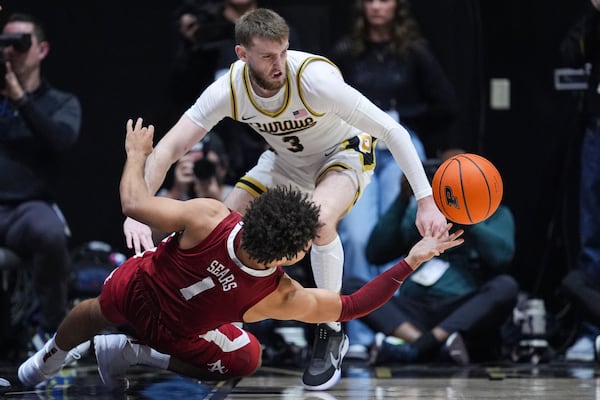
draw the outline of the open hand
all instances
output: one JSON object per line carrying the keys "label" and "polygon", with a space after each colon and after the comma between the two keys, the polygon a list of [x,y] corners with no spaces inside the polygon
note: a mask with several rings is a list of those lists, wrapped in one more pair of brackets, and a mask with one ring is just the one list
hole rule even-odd
{"label": "open hand", "polygon": [[133,249],[137,255],[145,250],[153,249],[155,246],[153,242],[151,229],[146,225],[129,217],[123,222],[123,230],[126,240],[126,244],[129,249]]}
{"label": "open hand", "polygon": [[429,260],[435,256],[438,256],[446,250],[450,248],[455,247],[463,243],[464,239],[460,237],[464,232],[461,228],[450,235],[449,231],[453,224],[447,223],[444,228],[433,233],[431,225],[426,229],[424,237],[412,247],[405,260],[414,270],[422,263]]}

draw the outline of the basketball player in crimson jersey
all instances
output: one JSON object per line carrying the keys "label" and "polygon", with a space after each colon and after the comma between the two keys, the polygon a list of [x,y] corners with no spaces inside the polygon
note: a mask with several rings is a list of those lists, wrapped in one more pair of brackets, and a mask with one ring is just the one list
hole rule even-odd
{"label": "basketball player in crimson jersey", "polygon": [[[143,127],[139,118],[134,125],[132,119],[127,122],[126,150],[127,158],[120,185],[121,204],[125,214],[161,230],[177,232],[153,249],[131,258],[111,273],[105,282],[100,296],[80,303],[66,316],[52,339],[19,367],[18,377],[25,386],[34,386],[53,377],[62,368],[69,350],[93,338],[100,376],[107,387],[118,388],[129,365],[141,364],[156,367],[204,380],[219,380],[250,375],[260,366],[261,345],[252,334],[237,327],[233,322],[254,322],[270,318],[308,322],[345,321],[362,316],[385,303],[409,274],[423,262],[462,242],[461,230],[449,235],[450,224],[437,234],[427,231],[425,237],[412,248],[406,259],[374,279],[352,295],[346,296],[325,289],[305,288],[285,274],[282,268],[298,262],[308,251],[319,227],[319,208],[302,193],[291,188],[276,186],[251,203],[244,217],[215,199],[201,198],[183,201],[150,195],[144,179],[144,166],[148,155],[152,153],[154,126]],[[127,324],[137,333],[139,342],[132,341],[122,334],[95,335],[109,326]]]}
{"label": "basketball player in crimson jersey", "polygon": [[[337,231],[338,222],[351,208],[369,182],[375,166],[374,136],[385,142],[409,181],[418,203],[416,224],[422,236],[428,228],[436,233],[445,229],[446,220],[433,201],[431,188],[407,130],[357,91],[345,83],[337,67],[324,57],[288,49],[289,28],[282,17],[268,9],[259,8],[245,14],[237,21],[235,30],[236,42],[235,51],[239,60],[232,64],[229,72],[211,84],[157,145],[146,166],[145,177],[152,194],[157,191],[169,167],[221,120],[226,117],[248,124],[265,139],[272,149],[264,152],[256,166],[240,179],[224,202],[228,207],[243,214],[251,201],[274,186],[291,184],[296,188],[311,195],[311,199],[320,209],[320,224],[310,252],[310,260],[317,287],[340,292],[342,281],[344,252]],[[330,322],[317,326],[310,361],[302,377],[306,389],[324,390],[335,384],[347,346],[347,338],[338,322]],[[123,223],[127,246],[137,251],[154,247],[149,227],[129,218]]]}

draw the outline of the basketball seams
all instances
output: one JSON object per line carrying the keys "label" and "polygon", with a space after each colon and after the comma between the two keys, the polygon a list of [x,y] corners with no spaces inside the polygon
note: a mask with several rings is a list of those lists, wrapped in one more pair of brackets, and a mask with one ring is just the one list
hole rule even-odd
{"label": "basketball seams", "polygon": [[[489,217],[492,206],[492,198],[491,187],[485,172],[479,163],[489,163],[488,161],[481,157],[472,154],[468,156],[458,155],[460,156],[456,157],[464,158],[475,166],[475,167],[480,173],[482,178],[485,183],[487,191],[487,210],[483,218]],[[463,188],[464,201],[468,211],[468,208],[465,194]],[[469,213],[469,219],[472,223],[473,221]],[[463,184],[462,177],[461,175],[461,184]],[[477,159],[477,161],[474,160]]]}
{"label": "basketball seams", "polygon": [[465,192],[463,177],[462,164],[460,158],[462,157],[458,156],[454,158],[456,162],[458,170],[460,187],[461,191],[461,196],[463,204],[464,204],[466,215],[470,223],[473,223],[473,219],[471,215]]}

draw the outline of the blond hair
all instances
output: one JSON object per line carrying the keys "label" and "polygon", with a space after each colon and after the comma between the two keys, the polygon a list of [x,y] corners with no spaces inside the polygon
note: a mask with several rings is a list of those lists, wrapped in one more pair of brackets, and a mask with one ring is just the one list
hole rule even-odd
{"label": "blond hair", "polygon": [[289,27],[284,18],[272,10],[264,8],[259,8],[248,12],[241,17],[235,24],[235,35],[236,43],[246,47],[250,47],[254,38],[258,38],[281,42],[289,39]]}

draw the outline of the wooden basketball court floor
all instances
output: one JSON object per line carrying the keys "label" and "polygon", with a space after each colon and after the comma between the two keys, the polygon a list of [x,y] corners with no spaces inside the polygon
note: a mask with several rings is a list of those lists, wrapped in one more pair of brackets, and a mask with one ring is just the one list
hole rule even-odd
{"label": "wooden basketball court floor", "polygon": [[216,383],[203,383],[171,373],[136,367],[128,372],[129,390],[122,392],[107,392],[98,378],[95,361],[85,357],[75,366],[65,368],[57,378],[44,387],[27,390],[19,386],[16,374],[17,365],[0,364],[0,376],[9,381],[11,386],[0,390],[0,399],[62,399],[76,400],[99,399],[121,399],[125,400],[142,399],[160,400],[164,399],[199,400],[234,399],[238,400],[275,399],[295,400],[303,399],[320,400],[350,399],[355,400],[382,399],[535,399],[558,400],[600,399],[600,366],[593,362],[552,362],[538,365],[526,363],[477,364],[466,367],[436,364],[370,366],[358,361],[344,361],[342,379],[333,389],[325,392],[304,391],[301,384],[301,370],[271,367],[264,367],[251,377]]}

